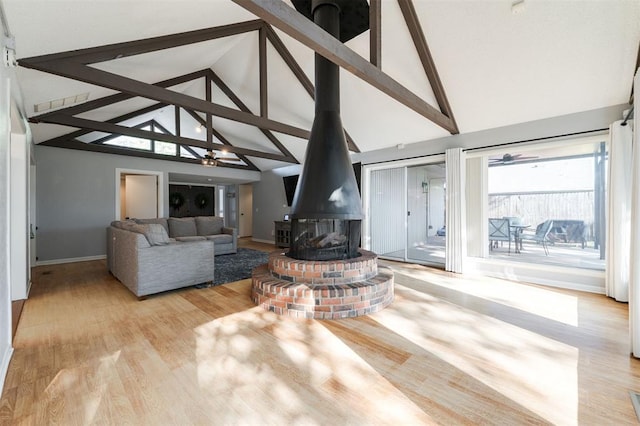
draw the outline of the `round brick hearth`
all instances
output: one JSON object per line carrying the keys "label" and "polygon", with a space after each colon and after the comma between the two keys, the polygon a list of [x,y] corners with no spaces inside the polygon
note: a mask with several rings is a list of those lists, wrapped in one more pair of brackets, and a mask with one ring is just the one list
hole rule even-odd
{"label": "round brick hearth", "polygon": [[296,317],[322,319],[335,319],[361,316],[380,311],[393,301],[393,273],[387,268],[378,268],[376,254],[365,250],[360,250],[360,257],[345,260],[313,261],[291,259],[281,252],[270,253],[268,263],[254,269],[252,275],[252,298],[255,303],[265,309],[281,315]]}

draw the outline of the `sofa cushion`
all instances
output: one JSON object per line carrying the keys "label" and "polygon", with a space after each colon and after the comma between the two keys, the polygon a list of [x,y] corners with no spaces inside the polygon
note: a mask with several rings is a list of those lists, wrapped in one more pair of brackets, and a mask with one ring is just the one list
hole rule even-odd
{"label": "sofa cushion", "polygon": [[165,229],[161,224],[152,223],[140,225],[146,227],[144,234],[148,241],[150,245],[154,246],[159,245],[166,245],[170,243],[169,237]]}
{"label": "sofa cushion", "polygon": [[233,243],[233,236],[229,234],[219,234],[217,235],[209,235],[205,238],[208,240],[213,240],[215,244]]}
{"label": "sofa cushion", "polygon": [[195,218],[195,220],[197,231],[197,235],[202,236],[206,236],[220,234],[222,233],[223,222],[223,218],[215,216],[200,216]]}
{"label": "sofa cushion", "polygon": [[167,233],[168,235],[169,231],[168,223],[166,218],[149,218],[147,219],[134,219],[135,222],[139,224],[158,224],[162,225]]}
{"label": "sofa cushion", "polygon": [[113,221],[111,222],[111,226],[121,229],[126,229],[136,224],[133,220],[124,220],[120,221]]}
{"label": "sofa cushion", "polygon": [[196,236],[197,234],[196,224],[194,218],[191,217],[187,218],[168,218],[169,232],[170,237],[174,238],[181,237]]}
{"label": "sofa cushion", "polygon": [[138,224],[131,220],[124,220],[126,221],[121,221],[115,225],[114,226],[121,229],[142,234],[144,234],[145,230],[145,225]]}
{"label": "sofa cushion", "polygon": [[175,240],[181,242],[199,241],[203,241],[207,239],[203,236],[184,236],[182,237],[175,237]]}

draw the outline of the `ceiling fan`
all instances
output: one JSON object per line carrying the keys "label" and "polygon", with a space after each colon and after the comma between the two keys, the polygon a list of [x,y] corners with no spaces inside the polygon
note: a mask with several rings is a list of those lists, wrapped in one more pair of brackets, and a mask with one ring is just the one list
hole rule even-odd
{"label": "ceiling fan", "polygon": [[236,157],[222,156],[217,156],[213,150],[208,150],[205,154],[202,159],[202,165],[209,167],[216,167],[218,164],[218,162],[229,163],[241,163],[240,159]]}
{"label": "ceiling fan", "polygon": [[512,164],[516,162],[525,160],[539,158],[536,156],[526,156],[522,154],[513,154],[505,153],[502,157],[489,159],[490,164]]}

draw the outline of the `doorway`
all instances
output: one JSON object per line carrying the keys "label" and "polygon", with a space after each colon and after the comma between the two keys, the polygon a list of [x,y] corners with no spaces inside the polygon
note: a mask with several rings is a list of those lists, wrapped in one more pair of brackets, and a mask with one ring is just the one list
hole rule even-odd
{"label": "doorway", "polygon": [[165,217],[164,198],[164,173],[160,172],[120,169],[116,169],[116,186],[115,219],[118,220],[130,217],[144,218]]}
{"label": "doorway", "polygon": [[238,237],[247,237],[252,236],[252,212],[253,208],[252,197],[252,184],[243,184],[239,186],[239,222]]}
{"label": "doorway", "polygon": [[364,241],[372,251],[384,258],[443,267],[445,262],[445,241],[446,237],[445,218],[445,196],[446,186],[444,161],[430,163],[393,165],[367,166],[365,170],[366,189],[365,194],[365,201],[368,205],[368,216],[364,231],[365,235]]}

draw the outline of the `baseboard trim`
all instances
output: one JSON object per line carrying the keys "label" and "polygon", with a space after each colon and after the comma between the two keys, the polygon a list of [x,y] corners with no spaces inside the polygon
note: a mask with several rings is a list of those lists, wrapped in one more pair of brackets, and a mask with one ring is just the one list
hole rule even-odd
{"label": "baseboard trim", "polygon": [[106,255],[99,255],[97,256],[91,256],[74,258],[58,259],[43,261],[37,261],[35,266],[43,266],[70,263],[89,261],[102,260],[106,259]]}
{"label": "baseboard trim", "polygon": [[14,350],[10,344],[6,349],[4,353],[2,358],[2,362],[0,365],[0,394],[2,394],[4,387],[10,361]]}
{"label": "baseboard trim", "polygon": [[19,300],[11,301],[12,323],[12,331],[11,335],[12,337],[12,341],[14,340],[17,330],[20,318],[23,311],[24,305],[27,299],[23,299]]}

